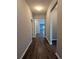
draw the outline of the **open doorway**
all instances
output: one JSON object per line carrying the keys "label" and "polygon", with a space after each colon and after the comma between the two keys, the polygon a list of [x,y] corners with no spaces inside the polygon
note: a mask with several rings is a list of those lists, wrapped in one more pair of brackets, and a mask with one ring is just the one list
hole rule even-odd
{"label": "open doorway", "polygon": [[43,34],[43,38],[45,35],[45,20],[42,18],[41,17],[39,22],[40,26],[40,33]]}
{"label": "open doorway", "polygon": [[38,33],[42,35],[44,38],[45,36],[45,20],[43,16],[39,16],[41,17],[39,18],[34,17],[32,24],[32,36],[35,37],[36,37],[36,33],[37,35]]}

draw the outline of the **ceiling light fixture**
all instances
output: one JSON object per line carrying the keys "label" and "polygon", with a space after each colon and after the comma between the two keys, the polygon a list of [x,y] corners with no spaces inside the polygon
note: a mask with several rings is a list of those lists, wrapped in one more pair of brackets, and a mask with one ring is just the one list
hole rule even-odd
{"label": "ceiling light fixture", "polygon": [[34,8],[38,11],[42,11],[43,9],[43,7],[41,6],[37,6]]}

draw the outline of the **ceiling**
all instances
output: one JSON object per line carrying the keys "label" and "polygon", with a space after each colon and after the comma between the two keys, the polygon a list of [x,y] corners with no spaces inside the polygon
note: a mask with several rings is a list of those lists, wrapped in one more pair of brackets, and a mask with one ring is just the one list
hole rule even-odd
{"label": "ceiling", "polygon": [[[46,13],[49,6],[52,0],[26,0],[26,1],[28,4],[33,14],[45,14]],[[40,8],[40,11],[39,11],[35,9],[36,7]]]}

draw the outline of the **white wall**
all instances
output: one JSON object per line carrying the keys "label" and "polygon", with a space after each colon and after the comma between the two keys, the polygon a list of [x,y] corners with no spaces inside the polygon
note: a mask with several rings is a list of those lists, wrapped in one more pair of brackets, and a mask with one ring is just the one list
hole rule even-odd
{"label": "white wall", "polygon": [[[62,54],[62,0],[58,0],[58,2],[57,6],[58,4],[57,8],[52,11],[53,22],[52,20],[53,24],[53,33],[54,35],[53,36],[57,35],[57,52],[60,56],[61,58]],[[57,0],[52,0],[52,1],[47,11],[46,20],[46,38],[47,36],[49,43],[50,41],[50,15],[51,15],[50,11],[51,9],[54,5]],[[55,34],[56,32],[56,28],[57,30],[57,34]],[[55,27],[57,26],[57,28]],[[57,25],[56,24],[57,22]]]}
{"label": "white wall", "polygon": [[58,36],[57,47],[57,51],[61,58],[62,56],[62,0],[58,0],[58,10],[57,8],[58,14]]}
{"label": "white wall", "polygon": [[26,2],[24,1],[26,0],[17,0],[17,59],[21,59],[20,58],[23,54],[25,50],[28,46],[29,44],[32,40],[32,22],[31,24],[32,15],[30,10]]}
{"label": "white wall", "polygon": [[57,23],[58,18],[57,13],[57,5],[52,12],[52,18],[53,22],[52,20],[53,27],[52,25],[53,33],[53,39],[57,39],[57,26],[58,28]]}
{"label": "white wall", "polygon": [[[51,16],[50,18],[51,14],[51,10],[54,5],[55,4],[57,0],[52,0],[52,1],[47,11],[46,18],[46,36],[49,42],[50,42],[50,20]],[[52,22],[55,23],[57,22],[55,22],[57,15],[55,14],[56,12],[57,11],[53,11],[52,14],[52,19],[53,17]],[[54,19],[54,20],[53,21],[53,19]],[[55,29],[55,26],[54,27]]]}
{"label": "white wall", "polygon": [[35,37],[35,19],[32,19],[32,37]]}
{"label": "white wall", "polygon": [[35,34],[40,33],[40,24],[38,19],[35,19]]}

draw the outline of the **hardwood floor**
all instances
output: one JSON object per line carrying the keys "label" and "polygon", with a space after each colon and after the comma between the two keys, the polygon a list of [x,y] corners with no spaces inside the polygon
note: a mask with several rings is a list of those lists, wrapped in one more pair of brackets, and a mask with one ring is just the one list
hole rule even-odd
{"label": "hardwood floor", "polygon": [[53,50],[50,46],[46,40],[47,39],[40,38],[36,37],[38,38],[33,38],[33,41],[28,50],[24,56],[23,59],[57,59],[57,57],[55,55]]}

